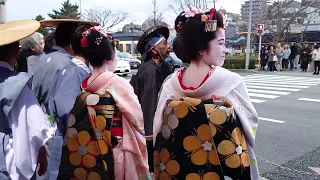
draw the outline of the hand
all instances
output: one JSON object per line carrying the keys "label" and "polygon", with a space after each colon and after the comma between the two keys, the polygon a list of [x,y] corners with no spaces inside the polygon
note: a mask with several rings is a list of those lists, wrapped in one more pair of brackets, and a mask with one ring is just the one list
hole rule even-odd
{"label": "hand", "polygon": [[46,150],[44,146],[42,146],[39,150],[38,158],[39,168],[38,175],[41,176],[45,174],[47,170],[47,164],[48,166],[47,159],[47,155]]}

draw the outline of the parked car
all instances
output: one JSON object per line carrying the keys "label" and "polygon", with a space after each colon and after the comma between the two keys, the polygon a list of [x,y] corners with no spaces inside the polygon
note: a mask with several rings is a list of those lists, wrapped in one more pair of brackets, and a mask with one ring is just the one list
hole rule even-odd
{"label": "parked car", "polygon": [[122,60],[119,59],[117,62],[116,69],[114,73],[118,74],[119,75],[126,76],[131,73],[131,70],[129,62]]}
{"label": "parked car", "polygon": [[172,68],[172,70],[173,72],[181,67],[182,67],[183,63],[176,55],[175,53],[170,53],[170,54],[165,60]]}
{"label": "parked car", "polygon": [[127,53],[119,52],[118,50],[118,56],[119,60],[123,60],[129,62],[130,66],[132,69],[139,68],[141,65],[141,61],[133,57],[131,54]]}

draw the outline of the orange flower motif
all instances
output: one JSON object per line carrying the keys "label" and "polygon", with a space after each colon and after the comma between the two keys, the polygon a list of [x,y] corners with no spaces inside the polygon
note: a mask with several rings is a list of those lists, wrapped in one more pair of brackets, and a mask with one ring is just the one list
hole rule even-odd
{"label": "orange flower motif", "polygon": [[231,136],[230,140],[225,140],[220,143],[217,148],[219,153],[223,155],[225,160],[226,165],[231,168],[237,168],[241,166],[245,167],[249,167],[250,163],[249,162],[247,146],[246,141],[244,135],[239,128],[235,128],[232,133],[232,138]]}
{"label": "orange flower motif", "polygon": [[208,20],[208,16],[206,15],[201,15],[201,21],[204,22],[207,20]]}
{"label": "orange flower motif", "polygon": [[210,165],[209,163],[213,164],[214,165],[219,165],[219,159],[217,153],[215,149],[214,144],[210,130],[209,126],[204,124],[199,127],[196,132],[197,134],[193,133],[193,136],[189,136],[184,139],[183,144],[184,148],[190,153],[192,163],[196,165],[203,165],[205,164]]}
{"label": "orange flower motif", "polygon": [[102,155],[107,154],[109,150],[109,146],[111,145],[111,135],[110,131],[106,130],[107,129],[106,120],[103,116],[100,115],[96,117],[94,122],[92,123],[94,128],[94,130],[98,144],[100,152]]}
{"label": "orange flower motif", "polygon": [[217,173],[213,172],[209,172],[204,174],[203,172],[201,173],[191,173],[186,176],[186,180],[220,180],[220,176]]}
{"label": "orange flower motif", "polygon": [[170,155],[168,150],[166,149],[162,149],[159,154],[156,150],[154,153],[154,167],[155,175],[156,179],[165,180],[177,179],[173,177],[173,176],[178,174],[180,170],[180,166],[178,162],[171,159],[174,159],[175,158],[171,155]]}
{"label": "orange flower motif", "polygon": [[227,113],[223,110],[219,109],[218,106],[216,106],[212,104],[206,104],[205,107],[207,115],[208,121],[209,119],[209,123],[211,130],[212,136],[215,136],[218,129],[219,132],[224,127],[220,126],[225,123],[227,119]]}
{"label": "orange flower motif", "polygon": [[184,118],[188,113],[190,109],[191,112],[195,112],[196,108],[195,106],[199,105],[201,102],[201,100],[199,99],[190,98],[186,97],[187,98],[184,98],[180,101],[173,101],[170,103],[170,107],[174,109],[174,114],[175,114],[177,118]]}
{"label": "orange flower motif", "polygon": [[98,173],[94,172],[86,171],[82,168],[78,168],[74,170],[74,178],[70,179],[73,180],[101,180],[101,176]]}
{"label": "orange flower motif", "polygon": [[70,154],[69,159],[70,163],[75,166],[80,166],[84,165],[85,167],[90,168],[94,167],[96,164],[96,158],[99,154],[96,141],[92,141],[90,135],[87,131],[80,131],[76,137],[71,137],[69,138],[67,143],[68,153]]}

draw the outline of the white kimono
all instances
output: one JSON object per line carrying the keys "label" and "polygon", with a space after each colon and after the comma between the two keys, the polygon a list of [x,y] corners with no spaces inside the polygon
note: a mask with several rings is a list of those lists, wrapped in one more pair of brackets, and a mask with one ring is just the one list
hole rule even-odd
{"label": "white kimono", "polygon": [[[11,179],[16,180],[29,180],[34,176],[35,172],[37,166],[39,149],[47,142],[47,140],[53,136],[50,124],[39,105],[37,100],[34,94],[27,85],[22,91],[20,95],[16,101],[8,117],[9,126],[12,130],[9,142],[5,150],[5,157],[6,161],[7,169],[10,175]],[[8,63],[0,61],[0,66],[8,69],[13,70]]]}

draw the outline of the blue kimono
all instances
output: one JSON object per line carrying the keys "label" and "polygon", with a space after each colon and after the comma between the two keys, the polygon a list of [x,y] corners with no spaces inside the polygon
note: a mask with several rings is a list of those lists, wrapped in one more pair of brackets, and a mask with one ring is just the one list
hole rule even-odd
{"label": "blue kimono", "polygon": [[84,79],[90,75],[89,72],[73,63],[74,62],[69,62],[69,64],[60,70],[50,90],[48,101],[48,113],[52,115],[53,120],[57,121],[57,130],[55,135],[53,138],[52,145],[50,151],[50,155],[48,163],[47,179],[57,179],[61,157],[64,138],[68,124],[69,114],[74,105],[77,96],[81,91],[81,83]]}

